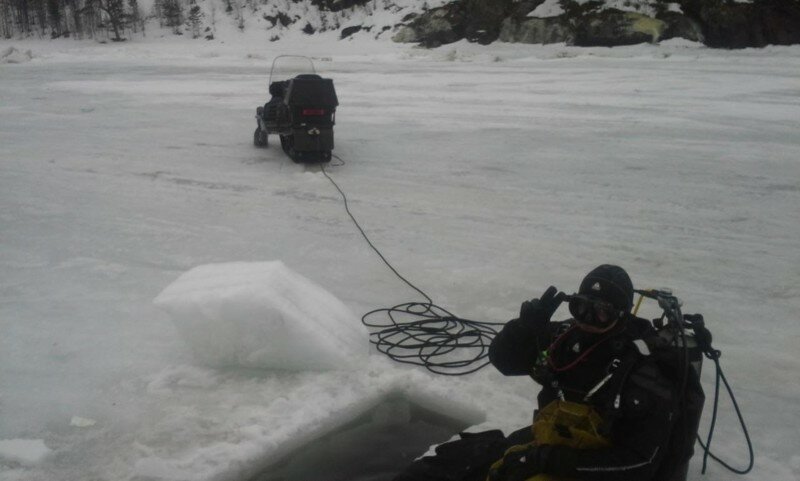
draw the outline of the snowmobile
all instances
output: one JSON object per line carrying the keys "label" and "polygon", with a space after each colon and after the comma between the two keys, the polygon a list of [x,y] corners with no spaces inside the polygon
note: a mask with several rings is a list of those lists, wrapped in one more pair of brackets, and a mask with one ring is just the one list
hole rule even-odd
{"label": "snowmobile", "polygon": [[332,79],[323,78],[317,74],[311,59],[300,56],[281,55],[275,58],[270,69],[269,86],[270,99],[263,107],[259,106],[256,111],[257,128],[254,133],[254,145],[258,147],[268,147],[268,135],[279,135],[282,148],[294,162],[328,162],[331,158],[334,145],[333,129],[338,101]]}

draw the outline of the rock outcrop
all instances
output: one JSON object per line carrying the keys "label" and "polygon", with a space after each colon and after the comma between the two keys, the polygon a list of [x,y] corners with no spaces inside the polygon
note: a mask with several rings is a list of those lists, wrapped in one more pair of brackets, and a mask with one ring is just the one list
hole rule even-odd
{"label": "rock outcrop", "polygon": [[400,42],[412,42],[432,47],[464,39],[485,44],[495,41],[530,43],[564,43],[581,46],[615,46],[659,41],[672,38],[684,38],[718,48],[762,47],[771,44],[800,44],[800,3],[796,0],[753,0],[751,4],[732,0],[661,0],[625,2],[637,8],[622,10],[609,7],[601,0],[578,3],[574,0],[559,0],[560,14],[538,17],[533,12],[545,0],[457,0],[418,16],[408,23],[400,27],[393,40]]}
{"label": "rock outcrop", "polygon": [[553,43],[562,43],[574,44],[575,30],[569,19],[562,15],[557,17],[541,18],[509,17],[504,20],[499,35],[499,40],[504,42],[517,43],[544,44]]}
{"label": "rock outcrop", "polygon": [[697,19],[702,26],[706,44],[712,47],[729,48],[761,47],[771,44],[787,45],[800,43],[800,2],[793,0],[756,0],[751,3],[741,3],[724,0],[681,0],[683,10],[689,16]]}

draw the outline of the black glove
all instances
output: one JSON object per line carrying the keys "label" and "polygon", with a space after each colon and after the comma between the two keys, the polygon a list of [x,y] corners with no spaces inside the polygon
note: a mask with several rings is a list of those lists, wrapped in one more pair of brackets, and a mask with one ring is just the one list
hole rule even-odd
{"label": "black glove", "polygon": [[563,301],[564,297],[564,293],[558,291],[557,287],[551,286],[537,299],[523,302],[521,306],[519,319],[522,324],[538,330],[545,326]]}
{"label": "black glove", "polygon": [[524,481],[532,477],[545,472],[546,466],[551,449],[550,445],[534,446],[528,446],[523,449],[517,449],[513,448],[509,449],[503,459],[502,465],[495,469],[490,470],[488,477],[489,481]]}

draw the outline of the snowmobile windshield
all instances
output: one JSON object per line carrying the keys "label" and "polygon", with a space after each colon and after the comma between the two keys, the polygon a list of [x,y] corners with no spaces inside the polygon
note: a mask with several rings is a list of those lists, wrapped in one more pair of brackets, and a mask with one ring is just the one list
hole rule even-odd
{"label": "snowmobile windshield", "polygon": [[277,57],[273,60],[270,72],[269,85],[277,81],[284,81],[295,78],[299,75],[310,74],[316,74],[313,62],[310,58],[304,56],[282,55]]}

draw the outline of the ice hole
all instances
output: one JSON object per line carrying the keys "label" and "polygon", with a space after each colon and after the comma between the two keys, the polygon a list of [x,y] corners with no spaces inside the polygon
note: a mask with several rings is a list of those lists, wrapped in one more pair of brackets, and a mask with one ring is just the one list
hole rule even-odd
{"label": "ice hole", "polygon": [[405,393],[394,393],[387,396],[343,425],[314,439],[310,442],[296,449],[266,469],[251,481],[389,481],[415,459],[427,452],[430,446],[444,442],[468,427],[483,421],[483,413],[471,412],[462,408],[453,410],[455,414],[441,414],[442,409],[431,409],[429,403],[419,402]]}

